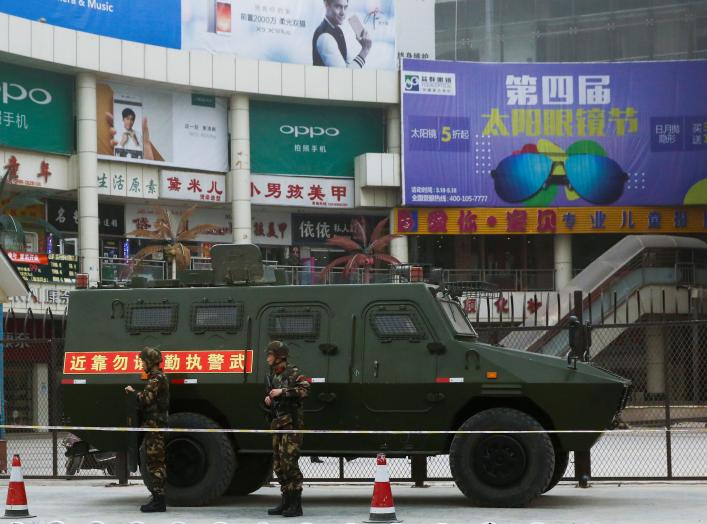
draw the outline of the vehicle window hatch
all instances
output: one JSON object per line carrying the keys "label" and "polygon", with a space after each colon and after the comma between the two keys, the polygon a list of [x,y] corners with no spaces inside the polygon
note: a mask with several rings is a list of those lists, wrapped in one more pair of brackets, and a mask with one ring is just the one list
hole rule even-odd
{"label": "vehicle window hatch", "polygon": [[161,303],[159,304],[135,304],[127,306],[126,323],[126,328],[130,333],[151,332],[159,332],[168,333],[172,332],[176,329],[178,321],[178,304],[169,304]]}
{"label": "vehicle window hatch", "polygon": [[269,335],[274,338],[289,339],[314,339],[318,337],[320,326],[320,312],[291,312],[280,312],[271,314],[269,318],[268,329]]}
{"label": "vehicle window hatch", "polygon": [[221,304],[215,303],[210,303],[206,304],[193,304],[191,312],[191,328],[194,332],[217,331],[237,332],[241,329],[243,320],[243,308],[242,304],[225,303]]}
{"label": "vehicle window hatch", "polygon": [[422,339],[425,335],[418,322],[413,315],[409,313],[393,312],[388,312],[384,313],[376,313],[371,318],[373,328],[377,336],[382,339]]}

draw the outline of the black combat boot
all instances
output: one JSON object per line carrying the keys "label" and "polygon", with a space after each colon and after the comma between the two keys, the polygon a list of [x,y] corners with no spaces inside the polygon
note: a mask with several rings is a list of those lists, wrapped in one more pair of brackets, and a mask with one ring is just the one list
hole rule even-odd
{"label": "black combat boot", "polygon": [[279,504],[275,507],[268,509],[267,512],[268,515],[282,515],[284,510],[289,506],[289,502],[290,494],[289,492],[283,492],[281,496],[281,500]]}
{"label": "black combat boot", "polygon": [[148,503],[140,507],[141,512],[149,513],[152,512],[166,512],[166,504],[164,495],[153,494],[152,500]]}
{"label": "black combat boot", "polygon": [[301,497],[302,491],[291,491],[290,502],[289,506],[282,512],[282,517],[295,517],[303,515]]}

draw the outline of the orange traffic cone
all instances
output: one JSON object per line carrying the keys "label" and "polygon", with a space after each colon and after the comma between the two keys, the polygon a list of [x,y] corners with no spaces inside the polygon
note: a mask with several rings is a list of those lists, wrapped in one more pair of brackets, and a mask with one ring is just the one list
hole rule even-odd
{"label": "orange traffic cone", "polygon": [[16,453],[13,457],[6,504],[6,508],[4,518],[31,518],[35,516],[30,514],[28,509],[27,498],[21,468],[20,456]]}
{"label": "orange traffic cone", "polygon": [[396,514],[390,484],[390,478],[385,454],[379,453],[377,457],[374,488],[370,510],[369,520],[364,521],[370,523],[392,523],[403,522],[396,519]]}

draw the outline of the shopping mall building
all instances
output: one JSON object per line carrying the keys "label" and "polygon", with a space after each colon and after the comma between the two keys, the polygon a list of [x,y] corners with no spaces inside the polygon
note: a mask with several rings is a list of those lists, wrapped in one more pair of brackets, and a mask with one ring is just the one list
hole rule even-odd
{"label": "shopping mall building", "polygon": [[[363,222],[367,237],[384,217],[400,237],[392,241],[389,252],[402,263],[465,272],[469,279],[483,279],[509,290],[555,290],[625,234],[684,234],[706,238],[706,185],[685,186],[684,197],[660,199],[661,187],[684,177],[678,160],[658,183],[636,162],[617,167],[617,158],[606,162],[624,178],[624,197],[649,186],[650,198],[585,197],[569,173],[555,178],[570,154],[568,136],[597,139],[601,130],[582,120],[582,106],[572,106],[575,128],[562,136],[562,105],[544,113],[528,107],[498,114],[501,126],[473,137],[456,115],[455,139],[466,136],[471,171],[460,159],[445,173],[433,158],[462,158],[413,140],[418,127],[406,115],[405,96],[413,109],[418,100],[401,83],[400,58],[409,58],[407,71],[441,60],[477,77],[472,85],[489,86],[487,71],[518,79],[519,94],[546,74],[538,63],[684,61],[707,58],[707,1],[609,0],[350,0],[344,24],[326,22],[324,0],[255,0],[239,3],[199,0],[96,2],[44,0],[0,5],[0,157],[9,174],[0,214],[24,219],[23,240],[3,225],[2,244],[34,288],[35,302],[15,301],[13,313],[22,319],[28,308],[61,316],[76,271],[88,273],[91,284],[123,282],[138,273],[159,279],[171,275],[154,228],[164,212],[171,216],[170,228],[190,251],[192,268],[208,267],[210,246],[225,242],[258,244],[269,262],[315,270],[341,255],[341,250],[326,243],[334,235],[349,236]],[[474,190],[485,190],[505,157],[520,152],[545,153],[553,165],[531,198],[486,199],[455,185],[455,178],[479,173],[485,177]],[[608,133],[617,108],[627,134],[654,124],[627,106],[603,108]],[[704,103],[706,68],[699,60],[689,66],[687,92],[701,92],[694,104]],[[503,154],[496,156],[504,130],[518,140]],[[366,53],[357,38],[358,23],[365,27],[372,45]],[[623,89],[641,90],[617,78],[611,86],[618,101]],[[132,257],[152,245],[154,253],[137,268]],[[581,64],[576,64],[555,79],[582,77]],[[707,136],[684,133],[661,137],[682,142]],[[702,146],[673,154],[699,160]],[[460,83],[455,95],[474,101],[476,95]],[[707,125],[707,112],[681,124]],[[487,91],[484,112],[499,103]],[[501,85],[499,99],[504,104],[510,91]],[[462,62],[489,69],[467,70]],[[6,204],[17,192],[26,198]]]}

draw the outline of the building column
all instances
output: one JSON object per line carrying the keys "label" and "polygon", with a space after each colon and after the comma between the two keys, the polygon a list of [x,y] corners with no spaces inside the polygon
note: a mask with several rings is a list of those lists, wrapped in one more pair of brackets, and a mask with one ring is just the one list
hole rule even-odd
{"label": "building column", "polygon": [[664,369],[665,349],[665,342],[661,326],[645,326],[645,333],[646,363],[646,394],[648,400],[662,399],[665,393],[665,373]]}
{"label": "building column", "polygon": [[99,263],[99,225],[97,175],[97,132],[96,109],[96,76],[91,73],[80,73],[77,77],[77,143],[79,174],[78,207],[79,252],[81,263],[82,272],[88,273],[90,282],[100,282]]}
{"label": "building column", "polygon": [[[386,144],[388,153],[398,155],[398,166],[401,162],[401,124],[400,109],[398,105],[388,107],[386,118]],[[390,244],[390,255],[398,259],[403,264],[409,264],[408,236],[401,236],[392,240]],[[389,219],[389,223],[390,231],[393,232],[396,222],[395,209],[391,209]],[[401,186],[400,191],[404,190]]]}
{"label": "building column", "polygon": [[568,234],[556,234],[554,237],[554,255],[555,277],[555,290],[559,290],[567,286],[572,279],[572,237]]}
{"label": "building column", "polygon": [[235,244],[251,244],[251,202],[250,194],[251,182],[249,116],[249,96],[240,94],[235,94],[230,97],[229,110],[229,124],[231,135],[231,169],[228,176],[228,183],[231,205],[231,212],[233,227],[233,240]]}

